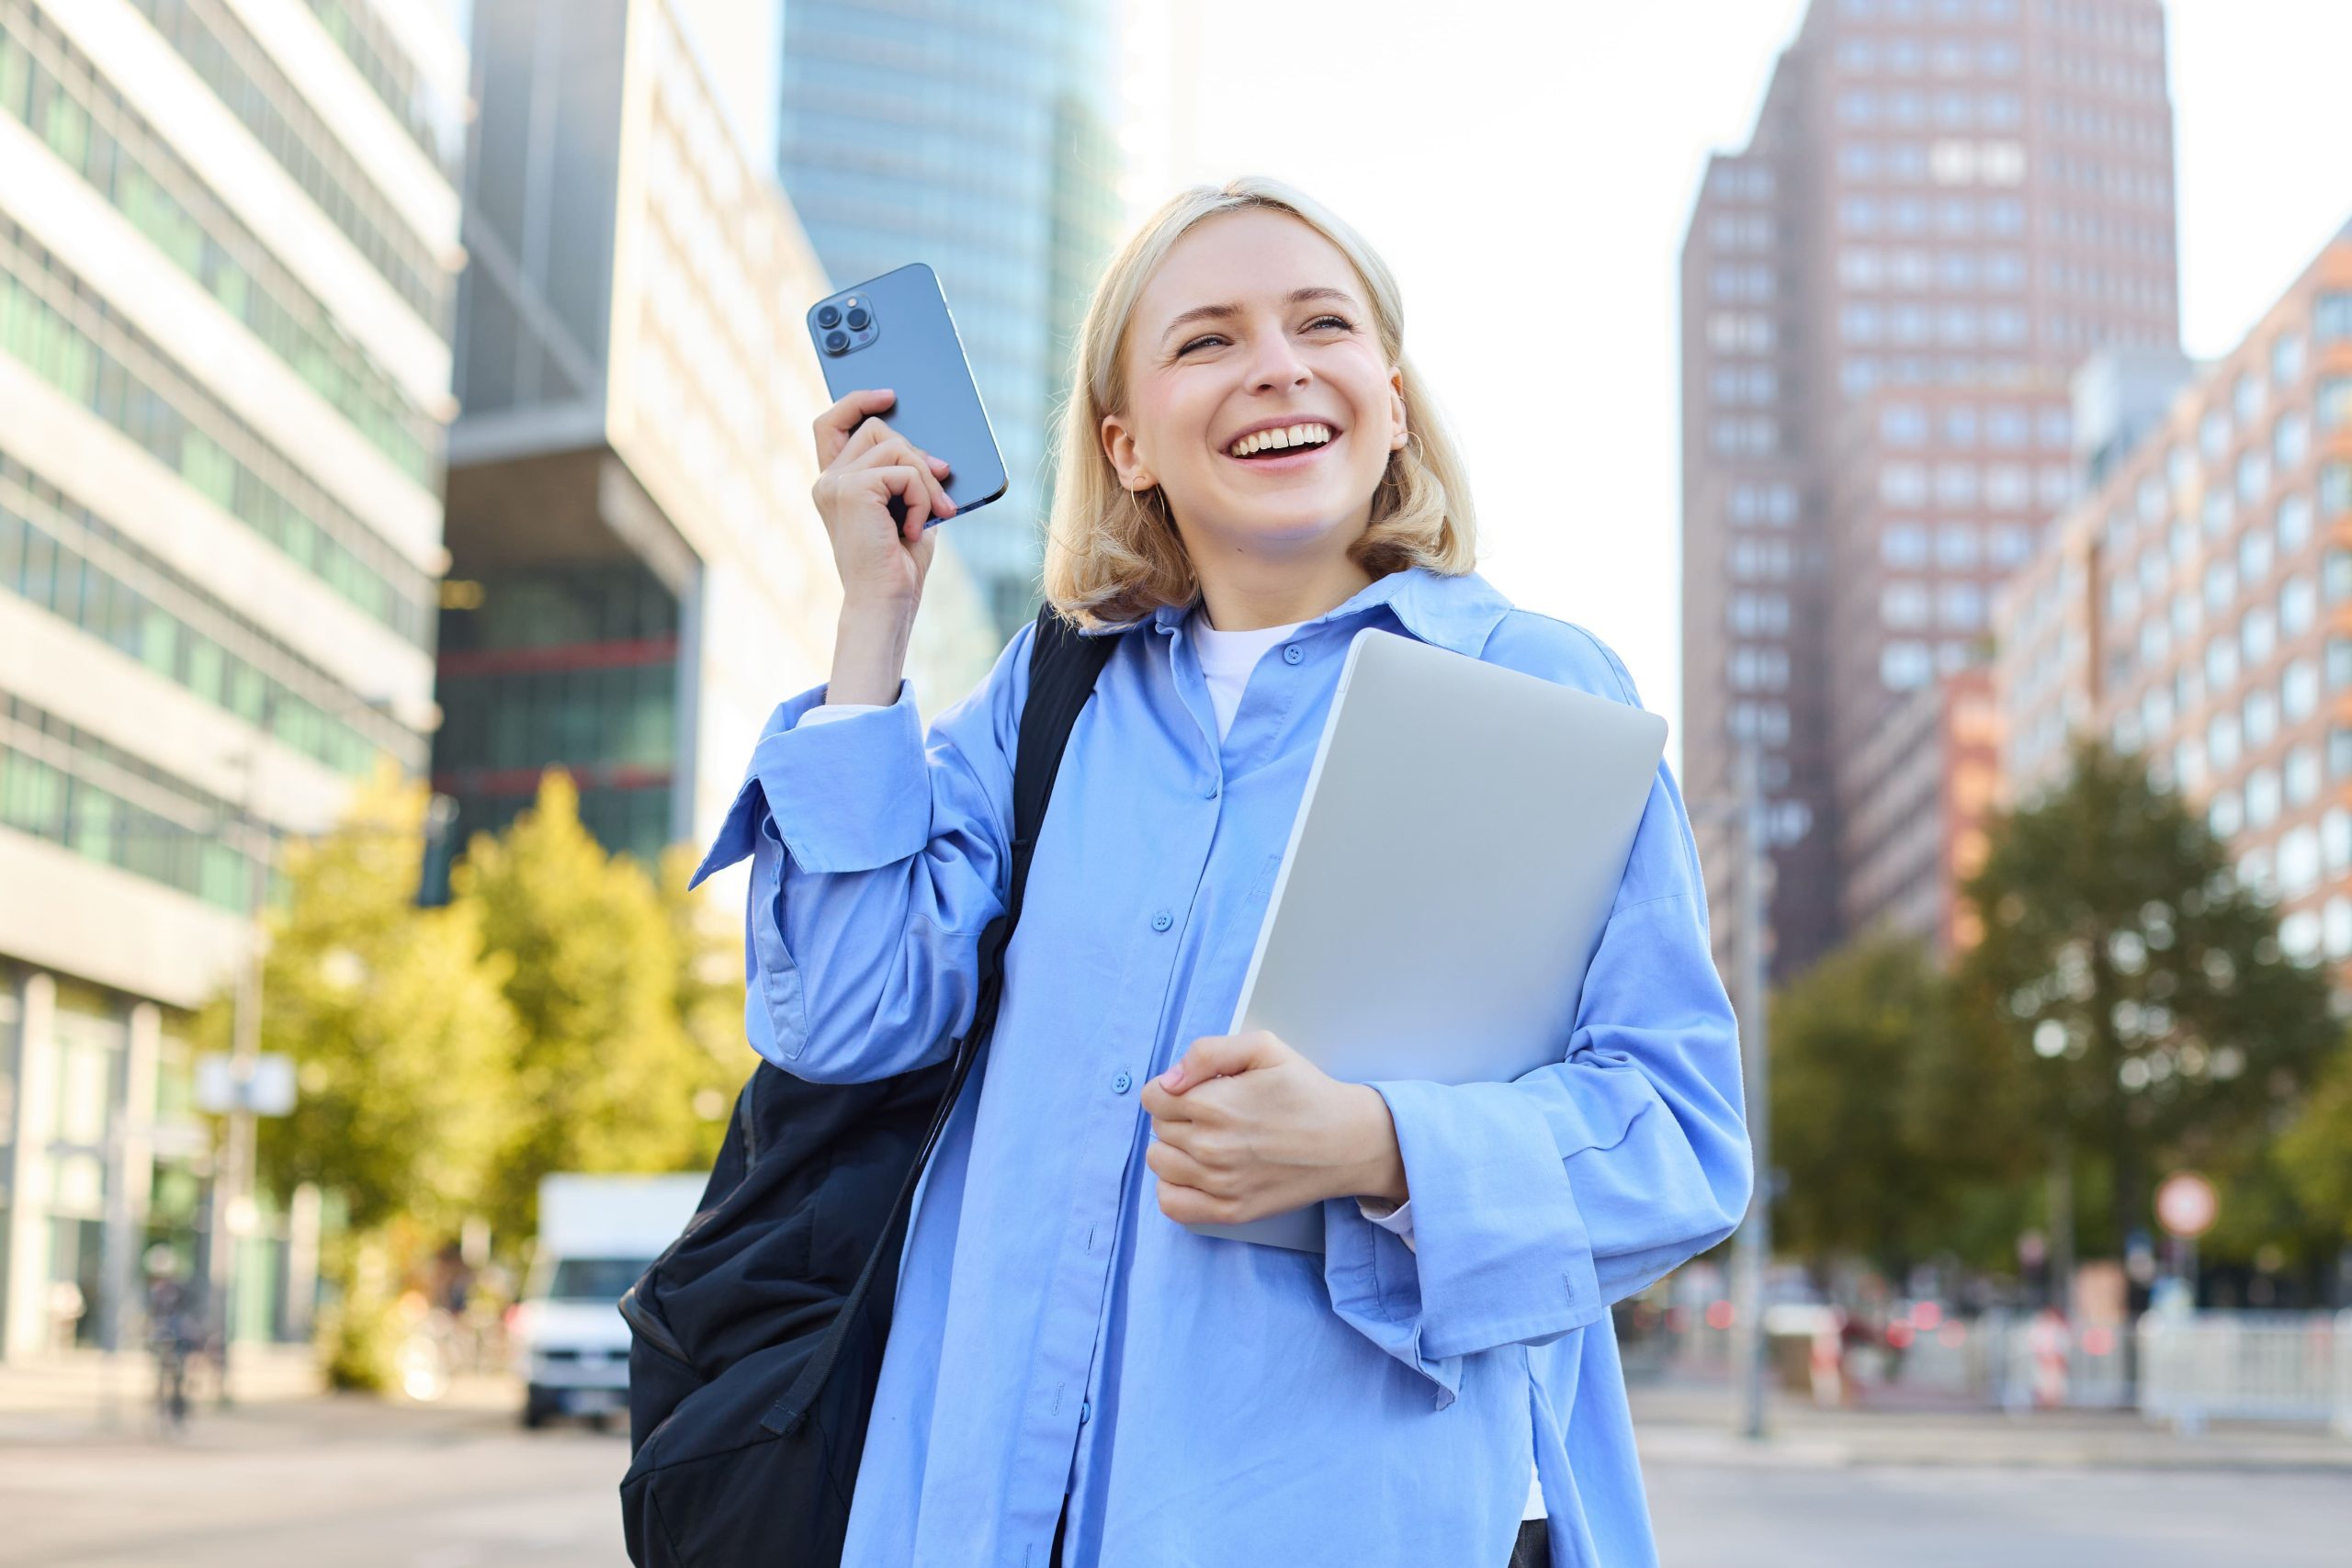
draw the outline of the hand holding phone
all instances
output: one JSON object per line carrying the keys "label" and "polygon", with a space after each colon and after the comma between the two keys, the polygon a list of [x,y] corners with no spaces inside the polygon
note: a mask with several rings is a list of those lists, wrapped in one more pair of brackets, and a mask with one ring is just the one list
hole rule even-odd
{"label": "hand holding phone", "polygon": [[957,509],[945,489],[947,460],[922,452],[878,416],[896,402],[893,389],[852,390],[826,410],[813,426],[821,471],[811,493],[830,537],[846,603],[918,603],[935,542],[927,526],[933,518],[952,515]]}

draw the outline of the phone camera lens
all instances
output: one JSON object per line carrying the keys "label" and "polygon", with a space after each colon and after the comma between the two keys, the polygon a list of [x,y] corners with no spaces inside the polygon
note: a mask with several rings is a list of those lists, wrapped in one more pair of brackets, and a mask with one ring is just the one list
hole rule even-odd
{"label": "phone camera lens", "polygon": [[835,305],[828,304],[820,308],[817,315],[818,324],[821,327],[830,329],[839,324],[841,318],[841,311]]}
{"label": "phone camera lens", "polygon": [[854,307],[847,311],[846,323],[853,331],[862,331],[867,326],[870,320],[869,312],[864,307]]}
{"label": "phone camera lens", "polygon": [[828,352],[838,355],[845,351],[849,344],[849,339],[846,333],[837,330],[828,333],[823,342]]}

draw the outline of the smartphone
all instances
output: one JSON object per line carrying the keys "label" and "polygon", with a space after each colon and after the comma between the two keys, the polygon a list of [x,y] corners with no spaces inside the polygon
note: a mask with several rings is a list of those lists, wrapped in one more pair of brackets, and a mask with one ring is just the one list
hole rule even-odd
{"label": "smartphone", "polygon": [[[835,400],[853,389],[891,389],[897,400],[878,416],[920,450],[944,460],[951,466],[944,487],[957,507],[956,517],[1001,498],[1009,489],[1005,465],[943,292],[932,266],[917,261],[820,299],[808,310],[807,320],[829,390]],[[906,506],[895,497],[888,503],[894,522],[903,523]]]}

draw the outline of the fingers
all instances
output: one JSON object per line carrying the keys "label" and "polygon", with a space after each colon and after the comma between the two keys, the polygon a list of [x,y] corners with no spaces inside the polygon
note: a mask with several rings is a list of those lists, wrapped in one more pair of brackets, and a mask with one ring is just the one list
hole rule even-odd
{"label": "fingers", "polygon": [[1187,1052],[1154,1082],[1177,1094],[1212,1078],[1273,1065],[1288,1052],[1287,1046],[1269,1031],[1256,1030],[1241,1035],[1206,1036],[1196,1039]]}
{"label": "fingers", "polygon": [[820,468],[830,468],[856,428],[870,416],[895,404],[895,392],[888,389],[851,390],[819,415],[812,424]]}
{"label": "fingers", "polygon": [[957,509],[941,482],[951,469],[944,460],[923,453],[877,418],[869,418],[857,426],[841,449],[836,461],[844,472],[892,463],[903,465],[923,473],[931,497],[929,515],[947,517]]}
{"label": "fingers", "polygon": [[1163,1142],[1153,1142],[1147,1148],[1147,1166],[1164,1182],[1191,1188],[1215,1197],[1230,1197],[1238,1195],[1234,1179],[1230,1174],[1205,1166],[1180,1148]]}

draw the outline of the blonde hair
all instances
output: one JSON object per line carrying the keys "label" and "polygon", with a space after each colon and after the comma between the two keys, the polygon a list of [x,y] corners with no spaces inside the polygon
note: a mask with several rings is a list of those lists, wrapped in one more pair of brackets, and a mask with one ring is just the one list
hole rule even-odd
{"label": "blonde hair", "polygon": [[1047,527],[1043,576],[1044,596],[1064,618],[1090,627],[1133,620],[1162,605],[1187,606],[1198,596],[1200,583],[1159,486],[1139,494],[1123,486],[1100,438],[1103,416],[1124,412],[1128,392],[1122,352],[1143,288],[1180,238],[1208,217],[1250,209],[1272,209],[1306,222],[1347,255],[1368,296],[1385,360],[1402,368],[1408,444],[1391,451],[1363,535],[1349,546],[1350,559],[1374,579],[1417,564],[1446,576],[1465,573],[1475,567],[1476,525],[1466,472],[1447,430],[1404,352],[1402,299],[1392,273],[1357,231],[1303,193],[1274,179],[1255,175],[1184,189],[1147,220],[1113,259],[1095,288],[1075,344],[1070,388],[1056,424],[1055,488]]}

